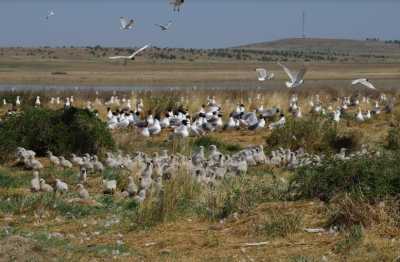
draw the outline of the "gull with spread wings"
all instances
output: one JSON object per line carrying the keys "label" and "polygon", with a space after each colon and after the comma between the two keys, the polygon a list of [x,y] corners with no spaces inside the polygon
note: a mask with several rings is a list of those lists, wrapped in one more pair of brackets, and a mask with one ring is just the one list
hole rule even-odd
{"label": "gull with spread wings", "polygon": [[154,25],[158,27],[162,30],[160,31],[166,31],[171,27],[172,23],[172,21],[170,21],[165,25],[160,24],[156,24]]}
{"label": "gull with spread wings", "polygon": [[275,74],[271,72],[267,72],[267,70],[263,68],[257,68],[256,71],[257,76],[258,80],[258,81],[263,82],[261,81],[269,80],[273,79],[274,75]]}
{"label": "gull with spread wings", "polygon": [[124,17],[120,17],[120,20],[121,30],[129,30],[133,28],[134,24],[134,20],[132,19],[128,19]]}
{"label": "gull with spread wings", "polygon": [[50,10],[45,18],[46,20],[50,20],[48,19],[56,14],[55,13],[52,9],[51,12]]}
{"label": "gull with spread wings", "polygon": [[296,74],[284,65],[280,63],[277,64],[282,67],[288,76],[289,76],[290,79],[291,80],[286,82],[286,86],[289,88],[295,88],[301,86],[304,82],[304,76],[307,70],[304,67],[298,72]]}
{"label": "gull with spread wings", "polygon": [[362,84],[364,86],[370,89],[376,89],[374,85],[368,80],[370,79],[364,78],[360,78],[362,79],[357,79],[352,81],[352,85]]}
{"label": "gull with spread wings", "polygon": [[137,50],[129,56],[115,56],[109,57],[109,59],[116,60],[120,59],[129,60],[135,60],[135,58],[138,54],[142,52],[149,47],[150,47],[150,44],[148,44],[146,45],[141,48]]}

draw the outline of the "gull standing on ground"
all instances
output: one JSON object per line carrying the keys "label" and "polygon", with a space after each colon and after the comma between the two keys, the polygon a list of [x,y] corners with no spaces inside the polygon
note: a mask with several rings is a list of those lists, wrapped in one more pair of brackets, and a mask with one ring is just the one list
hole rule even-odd
{"label": "gull standing on ground", "polygon": [[150,46],[150,44],[146,44],[146,45],[139,49],[129,56],[113,56],[108,58],[114,60],[120,59],[131,60],[135,60],[135,56],[137,55],[146,49]]}
{"label": "gull standing on ground", "polygon": [[79,197],[84,200],[89,200],[90,198],[89,192],[85,188],[82,184],[79,184],[77,185]]}
{"label": "gull standing on ground", "polygon": [[15,106],[20,106],[21,104],[20,96],[17,96],[15,104],[17,105]]}
{"label": "gull standing on ground", "polygon": [[291,80],[286,82],[286,86],[289,88],[295,88],[301,86],[304,82],[304,76],[307,70],[303,67],[300,71],[295,74],[291,71],[284,65],[280,63],[277,64],[282,67],[288,76],[289,76],[290,79]]}
{"label": "gull standing on ground", "polygon": [[134,20],[132,19],[128,19],[124,17],[120,17],[121,30],[129,30],[133,28],[134,24]]}
{"label": "gull standing on ground", "polygon": [[258,81],[263,82],[261,81],[270,80],[274,77],[274,74],[269,72],[267,72],[267,70],[263,68],[257,68],[256,70]]}
{"label": "gull standing on ground", "polygon": [[373,84],[368,80],[370,79],[364,78],[360,78],[362,79],[357,79],[352,81],[352,85],[362,84],[364,86],[370,89],[376,89]]}
{"label": "gull standing on ground", "polygon": [[41,105],[40,98],[40,96],[37,96],[35,100],[35,106],[38,107]]}
{"label": "gull standing on ground", "polygon": [[158,27],[162,30],[160,31],[166,31],[171,27],[172,23],[172,21],[170,21],[165,25],[160,24],[156,24],[154,25]]}
{"label": "gull standing on ground", "polygon": [[33,174],[33,179],[31,181],[31,190],[32,192],[36,192],[40,191],[40,182],[39,173],[38,171],[34,171]]}
{"label": "gull standing on ground", "polygon": [[56,191],[62,193],[64,193],[68,192],[68,185],[64,182],[59,179],[56,179]]}

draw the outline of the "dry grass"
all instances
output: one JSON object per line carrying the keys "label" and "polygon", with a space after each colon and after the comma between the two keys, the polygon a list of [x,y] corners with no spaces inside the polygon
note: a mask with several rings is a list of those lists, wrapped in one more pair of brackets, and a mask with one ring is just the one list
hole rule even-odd
{"label": "dry grass", "polygon": [[[129,62],[125,65],[120,62],[110,62],[106,56],[91,56],[86,49],[63,49],[45,50],[45,52],[54,52],[57,58],[39,55],[37,50],[17,49],[5,49],[1,51],[0,72],[0,82],[11,84],[45,84],[90,85],[186,85],[190,86],[197,85],[230,85],[274,87],[284,87],[282,80],[288,79],[283,70],[274,63],[262,63],[255,61],[220,60],[202,59],[192,62],[188,60],[167,61],[163,60],[155,60],[149,57],[145,56]],[[384,62],[376,63],[363,63],[353,64],[308,62],[306,67],[310,70],[307,74],[308,86],[322,85],[326,87],[335,87],[334,82],[320,82],[320,80],[336,80],[347,86],[349,85],[348,81],[361,76],[376,80],[386,80],[379,83],[381,87],[393,88],[393,80],[400,79],[400,72],[398,64],[389,64]],[[276,74],[276,80],[261,84],[256,81],[254,69],[264,65]],[[299,67],[300,64],[290,64],[294,67]],[[113,51],[108,49],[109,56]],[[28,55],[31,53],[38,53],[34,55]],[[62,74],[54,74],[55,71]]]}
{"label": "dry grass", "polygon": [[[326,219],[322,204],[318,202],[303,202],[291,203],[280,203],[263,204],[248,214],[244,214],[221,223],[213,223],[192,218],[182,218],[172,222],[163,223],[148,230],[142,230],[126,231],[118,225],[105,228],[101,226],[104,221],[100,217],[79,219],[74,221],[51,217],[43,218],[40,223],[35,219],[24,220],[16,217],[3,217],[0,222],[1,226],[10,225],[22,232],[56,232],[69,236],[77,236],[73,238],[68,237],[61,244],[53,243],[49,246],[48,241],[40,240],[38,245],[48,244],[48,246],[39,248],[39,254],[45,253],[49,249],[58,255],[65,255],[67,259],[89,261],[95,259],[107,259],[113,257],[112,250],[123,250],[119,255],[115,255],[116,260],[127,261],[199,261],[210,260],[217,261],[254,259],[254,261],[292,261],[297,257],[319,260],[324,256],[331,261],[374,261],[378,260],[391,261],[399,255],[398,251],[400,247],[399,234],[389,236],[374,228],[364,230],[362,242],[358,245],[345,252],[336,252],[338,244],[346,240],[347,235],[343,233],[335,234],[326,233],[318,234],[306,233],[300,230],[285,237],[271,238],[254,230],[265,218],[264,214],[274,210],[284,213],[294,213],[303,217],[303,227],[320,227]],[[262,242],[267,241],[265,246],[243,248],[244,243]],[[84,234],[90,238],[83,247],[79,240]],[[116,242],[123,239],[123,243],[119,248]],[[92,233],[101,232],[97,235]]]}

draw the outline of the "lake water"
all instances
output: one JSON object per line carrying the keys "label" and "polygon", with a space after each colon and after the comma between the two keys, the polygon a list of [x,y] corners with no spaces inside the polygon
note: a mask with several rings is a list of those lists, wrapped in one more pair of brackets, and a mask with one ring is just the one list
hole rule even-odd
{"label": "lake water", "polygon": [[[147,91],[151,92],[170,91],[202,91],[206,90],[215,91],[250,91],[261,90],[268,91],[287,90],[283,80],[274,80],[259,83],[255,82],[231,82],[200,85],[162,86],[158,85],[150,86],[139,85],[125,86],[94,86],[58,85],[50,85],[8,84],[0,84],[0,92],[3,93],[13,92],[17,93],[22,92],[48,92],[52,93],[65,92],[82,92],[87,93],[96,92],[140,92]],[[359,86],[351,86],[350,80],[307,80],[306,83],[298,90],[315,89],[348,89],[356,91],[361,91],[366,89]],[[372,81],[379,91],[397,90],[400,86],[400,80],[396,79],[381,79]]]}

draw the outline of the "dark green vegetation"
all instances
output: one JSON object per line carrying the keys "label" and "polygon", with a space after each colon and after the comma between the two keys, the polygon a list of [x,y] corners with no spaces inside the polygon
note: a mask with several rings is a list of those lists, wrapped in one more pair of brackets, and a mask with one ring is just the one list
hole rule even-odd
{"label": "dark green vegetation", "polygon": [[296,194],[298,198],[319,198],[326,201],[330,200],[338,194],[347,193],[355,197],[362,197],[371,202],[381,201],[388,197],[400,194],[400,165],[399,167],[400,156],[398,152],[392,153],[388,152],[380,156],[365,156],[355,157],[347,161],[328,159],[319,166],[302,168],[296,171],[292,181],[292,189]]}
{"label": "dark green vegetation", "polygon": [[398,127],[393,127],[388,131],[387,142],[386,140],[387,144],[386,145],[388,149],[395,150],[400,150],[400,128]]}
{"label": "dark green vegetation", "polygon": [[106,149],[113,149],[114,143],[111,135],[107,129],[105,124],[90,111],[74,108],[55,110],[40,108],[28,108],[19,114],[7,117],[0,129],[0,148],[3,160],[13,157],[16,148],[19,146],[33,150],[41,157],[49,150],[58,155],[73,153],[81,154],[86,153],[98,153]]}
{"label": "dark green vegetation", "polygon": [[306,152],[313,153],[311,152],[322,153],[335,153],[344,148],[351,150],[355,150],[360,146],[361,134],[353,132],[344,132],[339,129],[336,124],[327,118],[318,116],[313,116],[309,118],[297,119],[289,118],[287,122],[283,128],[273,130],[270,136],[267,137],[266,142],[270,147],[275,149],[280,147],[289,148],[292,150],[296,150],[300,148],[304,148]]}

